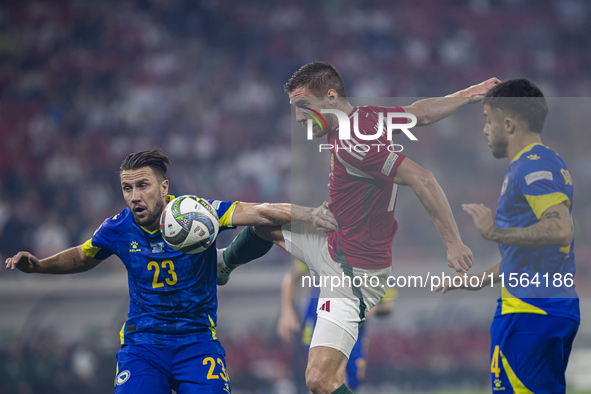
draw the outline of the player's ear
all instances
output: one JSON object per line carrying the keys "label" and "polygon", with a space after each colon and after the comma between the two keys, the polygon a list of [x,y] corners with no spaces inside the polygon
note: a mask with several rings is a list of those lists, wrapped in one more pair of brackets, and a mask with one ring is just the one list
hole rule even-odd
{"label": "player's ear", "polygon": [[506,117],[504,120],[504,127],[506,131],[508,134],[512,134],[515,132],[516,124],[516,120],[510,117]]}
{"label": "player's ear", "polygon": [[334,89],[329,89],[326,95],[327,98],[329,102],[330,106],[335,106],[337,103],[339,95],[338,94]]}
{"label": "player's ear", "polygon": [[169,183],[168,179],[165,179],[161,184],[161,191],[162,197],[165,197],[168,193]]}

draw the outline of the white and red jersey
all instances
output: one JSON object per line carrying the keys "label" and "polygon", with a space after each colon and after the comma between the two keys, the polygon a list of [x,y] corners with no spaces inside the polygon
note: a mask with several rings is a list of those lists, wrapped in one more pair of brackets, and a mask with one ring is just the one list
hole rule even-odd
{"label": "white and red jersey", "polygon": [[[358,131],[364,135],[376,135],[380,112],[404,112],[403,108],[367,107],[356,107],[349,116],[350,122],[351,140],[339,140],[338,128],[327,133],[327,144],[331,145],[331,156],[329,182],[329,207],[339,225],[337,231],[328,234],[328,249],[335,262],[345,262],[352,267],[376,269],[389,267],[392,263],[392,242],[398,227],[394,214],[398,185],[392,182],[397,168],[406,157],[400,153],[392,152],[387,148],[393,143],[386,139],[386,125],[383,126],[384,133],[376,140],[370,141],[360,140],[354,133],[354,118],[358,118]],[[406,119],[401,119],[401,123],[406,123]]]}

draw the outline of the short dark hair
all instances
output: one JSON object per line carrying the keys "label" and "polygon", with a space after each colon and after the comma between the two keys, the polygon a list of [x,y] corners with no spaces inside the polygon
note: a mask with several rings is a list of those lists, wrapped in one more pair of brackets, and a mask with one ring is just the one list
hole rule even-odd
{"label": "short dark hair", "polygon": [[529,128],[532,132],[541,133],[543,128],[548,111],[547,103],[541,90],[527,79],[513,79],[501,83],[489,90],[485,96],[483,103],[488,105],[492,108],[496,108],[502,111],[513,115],[519,118],[528,124]]}
{"label": "short dark hair", "polygon": [[167,165],[170,164],[169,158],[163,154],[159,148],[152,149],[130,154],[125,158],[120,167],[119,175],[123,170],[134,170],[146,167],[151,167],[155,175],[163,180],[166,179]]}
{"label": "short dark hair", "polygon": [[346,97],[346,94],[343,81],[340,75],[334,66],[326,62],[316,61],[305,65],[295,72],[284,87],[285,92],[290,93],[296,89],[301,87],[305,87],[317,97],[324,97],[329,89],[334,89],[340,97]]}

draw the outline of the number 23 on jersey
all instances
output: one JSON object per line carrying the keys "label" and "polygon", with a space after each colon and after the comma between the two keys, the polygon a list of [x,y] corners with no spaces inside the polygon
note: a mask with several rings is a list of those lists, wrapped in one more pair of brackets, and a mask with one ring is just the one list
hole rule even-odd
{"label": "number 23 on jersey", "polygon": [[[161,261],[161,267],[158,262],[154,261],[150,261],[147,266],[147,269],[154,272],[152,283],[152,288],[157,288],[164,287],[164,282],[171,286],[177,284],[177,277],[172,260],[165,260]],[[168,269],[167,276],[164,272],[161,278],[161,269],[164,270]]]}

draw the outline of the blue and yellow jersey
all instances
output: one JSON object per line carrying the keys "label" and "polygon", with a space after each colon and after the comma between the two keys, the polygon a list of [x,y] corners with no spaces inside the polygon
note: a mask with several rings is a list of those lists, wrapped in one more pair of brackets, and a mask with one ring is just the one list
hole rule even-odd
{"label": "blue and yellow jersey", "polygon": [[[164,242],[159,229],[151,232],[136,224],[130,209],[126,209],[111,218],[106,219],[90,240],[82,245],[83,252],[91,258],[102,260],[115,253],[127,268],[130,300],[130,306],[127,320],[121,331],[121,344],[157,344],[184,343],[211,340],[217,340],[215,330],[217,318],[216,267],[217,258],[215,241],[207,250],[197,254],[184,254],[173,249]],[[225,202],[208,200],[217,211],[221,231],[232,227],[232,216],[237,202]],[[167,196],[168,201],[173,196]]]}
{"label": "blue and yellow jersey", "polygon": [[[519,247],[499,244],[502,257],[500,271],[504,276],[504,286],[499,300],[496,316],[512,313],[532,313],[565,317],[580,321],[579,302],[574,286],[565,286],[565,277],[573,278],[575,273],[574,239],[570,246],[537,248],[531,247]],[[495,223],[499,228],[528,227],[538,223],[544,211],[554,205],[565,203],[569,208],[572,219],[573,187],[572,179],[563,159],[553,151],[541,143],[535,143],[527,146],[513,159],[504,180],[495,215]],[[530,283],[523,282],[512,288],[509,280],[512,272],[516,278],[527,277]],[[561,277],[561,281],[553,281],[557,277]]]}

